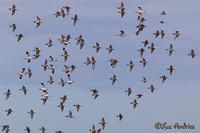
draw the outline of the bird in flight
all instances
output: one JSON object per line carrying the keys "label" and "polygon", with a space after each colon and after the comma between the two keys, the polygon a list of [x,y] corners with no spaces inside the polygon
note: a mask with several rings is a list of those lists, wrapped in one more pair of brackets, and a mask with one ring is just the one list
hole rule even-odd
{"label": "bird in flight", "polygon": [[16,14],[15,13],[16,10],[17,12],[16,6],[13,4],[12,8],[7,9],[12,11],[12,15]]}

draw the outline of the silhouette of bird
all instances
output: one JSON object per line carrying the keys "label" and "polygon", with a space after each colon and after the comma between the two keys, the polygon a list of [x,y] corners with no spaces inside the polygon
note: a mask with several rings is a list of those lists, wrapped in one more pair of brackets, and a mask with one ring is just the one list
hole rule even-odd
{"label": "silhouette of bird", "polygon": [[153,53],[155,49],[154,44],[155,43],[151,43],[151,47],[149,47],[147,48],[151,50],[151,55]]}
{"label": "silhouette of bird", "polygon": [[126,9],[124,7],[124,3],[122,1],[120,7],[117,7],[117,9]]}
{"label": "silhouette of bird", "polygon": [[68,78],[66,82],[66,83],[71,84],[74,82],[70,80],[72,79],[71,78],[70,74],[66,75],[68,76]]}
{"label": "silhouette of bird", "polygon": [[58,11],[57,10],[55,14],[52,15],[56,15],[56,17],[62,16],[60,15],[62,14]]}
{"label": "silhouette of bird", "polygon": [[50,76],[50,80],[46,82],[49,82],[50,84],[54,83],[53,78],[54,77]]}
{"label": "silhouette of bird", "polygon": [[50,38],[48,43],[45,44],[49,47],[54,46],[52,43],[52,40]]}
{"label": "silhouette of bird", "polygon": [[126,65],[130,67],[130,71],[132,71],[133,67],[134,66],[133,61],[130,60],[130,63]]}
{"label": "silhouette of bird", "polygon": [[180,31],[176,31],[176,32],[172,34],[176,36],[175,37],[174,40],[175,40],[180,36],[178,35],[182,35],[178,32]]}
{"label": "silhouette of bird", "polygon": [[166,15],[166,13],[167,12],[163,11],[159,14],[162,15]]}
{"label": "silhouette of bird", "polygon": [[169,68],[166,69],[170,71],[170,76],[172,74],[174,69],[172,65],[171,64]]}
{"label": "silhouette of bird", "polygon": [[146,83],[147,81],[145,77],[142,78],[144,79],[140,82]]}
{"label": "silhouette of bird", "polygon": [[102,120],[99,124],[103,125],[102,126],[103,131],[104,130],[106,122],[105,121],[104,117],[102,117]]}
{"label": "silhouette of bird", "polygon": [[43,65],[41,65],[44,69],[45,72],[48,66],[47,63],[47,59],[45,59],[45,61]]}
{"label": "silhouette of bird", "polygon": [[142,58],[142,62],[141,60],[140,63],[143,63],[143,67],[145,67],[147,62],[146,59]]}
{"label": "silhouette of bird", "polygon": [[66,115],[67,118],[73,118],[73,116],[71,110],[69,111],[69,115]]}
{"label": "silhouette of bird", "polygon": [[93,71],[95,69],[95,65],[96,61],[94,57],[92,55],[92,62],[91,60]]}
{"label": "silhouette of bird", "polygon": [[9,109],[4,111],[7,112],[7,116],[8,116],[13,112],[12,109]]}
{"label": "silhouette of bird", "polygon": [[58,60],[54,59],[51,55],[50,58],[51,59],[47,61],[53,62],[56,62]]}
{"label": "silhouette of bird", "polygon": [[129,95],[133,92],[132,91],[130,87],[127,88],[129,89],[124,91],[128,93],[128,96],[131,96]]}
{"label": "silhouette of bird", "polygon": [[145,47],[149,44],[148,40],[143,41],[145,42],[141,42],[144,43],[144,47]]}
{"label": "silhouette of bird", "polygon": [[93,48],[96,48],[96,53],[98,53],[100,49],[101,48],[99,43],[96,42],[96,46],[93,46]]}
{"label": "silhouette of bird", "polygon": [[140,98],[144,95],[140,94],[139,94],[136,95],[138,100]]}
{"label": "silhouette of bird", "polygon": [[98,90],[94,89],[90,91],[92,91],[93,92],[92,97],[93,95],[95,100],[99,95],[98,92]]}
{"label": "silhouette of bird", "polygon": [[165,35],[165,32],[162,30],[161,29],[160,36],[161,34],[161,39],[163,39]]}
{"label": "silhouette of bird", "polygon": [[136,99],[135,98],[133,102],[130,103],[133,104],[133,108],[135,109],[137,105],[138,104]]}
{"label": "silhouette of bird", "polygon": [[121,121],[123,117],[124,116],[120,113],[116,116],[119,117],[119,121]]}
{"label": "silhouette of bird", "polygon": [[37,24],[36,27],[37,29],[39,27],[41,23],[41,19],[37,16],[37,20],[33,22]]}
{"label": "silhouette of bird", "polygon": [[169,51],[169,56],[173,53],[174,49],[173,50],[173,45],[171,43],[169,49],[165,49],[168,51]]}
{"label": "silhouette of bird", "polygon": [[73,22],[74,25],[74,27],[77,22],[78,19],[79,21],[77,14],[75,14],[74,18],[70,18],[73,19],[74,23]]}
{"label": "silhouette of bird", "polygon": [[22,37],[25,37],[21,34],[17,34],[16,36],[18,37],[17,41],[20,41]]}
{"label": "silhouette of bird", "polygon": [[34,116],[34,112],[35,113],[31,108],[30,112],[28,112],[30,115],[32,120]]}
{"label": "silhouette of bird", "polygon": [[61,84],[62,87],[64,87],[65,83],[63,79],[61,77],[61,82],[58,83]]}
{"label": "silhouette of bird", "polygon": [[44,133],[45,133],[46,129],[43,127],[42,126],[39,130],[43,131],[41,132]]}
{"label": "silhouette of bird", "polygon": [[43,101],[43,105],[45,105],[48,99],[49,98],[42,98],[41,100]]}
{"label": "silhouette of bird", "polygon": [[64,57],[64,61],[67,61],[68,57],[69,56],[67,51],[65,50],[63,55],[60,55]]}
{"label": "silhouette of bird", "polygon": [[115,74],[112,78],[110,78],[112,81],[112,85],[114,85],[117,79]]}
{"label": "silhouette of bird", "polygon": [[55,73],[55,69],[57,69],[53,66],[55,65],[50,64],[50,68],[48,69],[51,69],[53,75]]}
{"label": "silhouette of bird", "polygon": [[166,81],[167,77],[166,76],[162,76],[159,78],[162,78],[162,83],[164,83]]}
{"label": "silhouette of bird", "polygon": [[71,65],[70,67],[71,69],[71,73],[75,70],[76,66],[75,65]]}
{"label": "silhouette of bird", "polygon": [[27,73],[30,79],[32,75],[31,69],[29,68],[28,68],[28,72],[25,73],[26,75]]}
{"label": "silhouette of bird", "polygon": [[12,11],[12,15],[14,15],[17,10],[15,5],[13,4],[12,8],[7,9]]}
{"label": "silhouette of bird", "polygon": [[187,54],[189,55],[193,58],[197,55],[195,54],[193,49],[192,48],[191,53]]}
{"label": "silhouette of bird", "polygon": [[30,133],[31,129],[28,127],[25,128],[27,129],[23,129],[27,131],[27,133]]}
{"label": "silhouette of bird", "polygon": [[76,105],[72,105],[76,107],[77,111],[78,112],[79,112],[81,105],[77,104]]}
{"label": "silhouette of bird", "polygon": [[67,96],[65,95],[59,99],[63,100],[62,101],[62,103],[65,103],[66,99],[67,101]]}
{"label": "silhouette of bird", "polygon": [[57,106],[60,107],[62,112],[64,111],[64,107],[65,107],[63,102],[60,102],[60,105]]}
{"label": "silhouette of bird", "polygon": [[140,51],[140,56],[142,57],[145,50],[142,48],[139,50],[137,51]]}
{"label": "silhouette of bird", "polygon": [[155,36],[156,39],[160,34],[160,32],[158,30],[154,33],[153,33]]}
{"label": "silhouette of bird", "polygon": [[8,99],[11,94],[11,92],[9,88],[6,93],[4,93],[6,96],[6,101]]}
{"label": "silhouette of bird", "polygon": [[123,37],[127,36],[123,30],[121,30],[119,35],[115,35],[118,36]]}
{"label": "silhouette of bird", "polygon": [[25,86],[22,85],[22,88],[18,90],[20,90],[24,92],[24,96],[25,95],[27,94],[27,90]]}
{"label": "silhouette of bird", "polygon": [[147,88],[151,90],[151,93],[153,93],[155,89],[156,88],[152,85],[149,85],[151,86]]}
{"label": "silhouette of bird", "polygon": [[109,47],[105,49],[109,51],[110,54],[113,50],[114,50],[112,45],[109,45]]}
{"label": "silhouette of bird", "polygon": [[12,31],[14,32],[16,29],[16,24],[13,24],[9,26],[13,29]]}
{"label": "silhouette of bird", "polygon": [[62,8],[66,9],[67,14],[68,16],[71,8],[72,7],[67,6],[66,6]]}
{"label": "silhouette of bird", "polygon": [[25,68],[23,68],[21,72],[16,75],[19,75],[19,78],[22,79],[22,78],[25,73],[23,72],[25,72]]}

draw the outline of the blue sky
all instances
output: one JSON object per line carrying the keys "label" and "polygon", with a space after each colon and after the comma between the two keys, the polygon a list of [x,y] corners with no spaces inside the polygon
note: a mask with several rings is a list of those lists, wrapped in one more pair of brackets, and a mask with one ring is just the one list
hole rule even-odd
{"label": "blue sky", "polygon": [[[99,1],[89,0],[82,1],[80,0],[71,1],[39,0],[32,1],[20,0],[13,1],[0,1],[0,15],[2,19],[0,27],[0,34],[1,44],[0,55],[1,66],[0,77],[1,79],[0,84],[1,104],[0,113],[1,120],[0,125],[9,124],[12,132],[23,132],[27,125],[34,132],[38,132],[43,125],[49,133],[59,130],[72,133],[88,132],[94,123],[96,128],[100,128],[99,122],[103,116],[108,124],[107,124],[103,133],[115,132],[118,133],[124,132],[128,133],[139,132],[143,133],[148,132],[192,133],[200,131],[199,124],[199,118],[198,114],[200,110],[198,101],[200,92],[199,87],[199,64],[200,66],[199,55],[200,50],[198,36],[200,32],[199,27],[199,6],[200,2],[197,0],[188,1],[184,0],[166,1],[153,0],[149,1],[123,1],[126,9],[126,13],[122,19],[116,7],[120,6],[121,1],[115,0],[108,1],[104,0]],[[155,122],[167,122],[172,125],[177,122],[182,123],[184,122],[195,125],[195,130],[166,130],[161,131],[154,128]],[[68,76],[62,72],[64,65],[72,65],[73,63],[78,68],[70,75],[74,84],[61,87],[58,83],[62,77],[66,81]],[[148,62],[145,68],[139,62],[141,59],[138,49],[142,48],[144,40],[149,40],[149,42],[154,42],[156,49],[152,55],[149,49],[145,48],[144,57]],[[141,6],[146,13],[142,15],[148,20],[144,23],[147,27],[143,30],[139,36],[135,36],[136,28],[138,24],[136,10]],[[71,43],[66,48],[69,54],[69,59],[64,63],[62,47],[58,40],[62,34],[72,36]],[[59,62],[52,63],[58,68],[54,75],[48,69],[45,73],[41,66],[50,55],[57,59]],[[40,59],[32,60],[29,64],[22,58],[26,57],[26,50],[32,55],[34,47],[38,47],[42,50]],[[41,97],[42,93],[38,90],[41,86],[42,81],[49,90],[50,98],[46,105],[42,105]],[[69,16],[56,18],[53,14],[66,5],[73,7],[72,8]],[[32,69],[33,75],[29,80],[26,74],[21,81],[16,74],[23,68]],[[62,113],[58,107],[61,97],[66,94],[69,99],[65,104],[66,108]],[[84,64],[87,58],[94,56],[97,61],[95,70],[90,66]],[[75,40],[79,35],[83,35],[86,45],[80,50]],[[165,30],[166,35],[164,39],[154,38],[153,33],[157,30]],[[139,92],[145,96],[138,100],[138,104],[135,110],[130,103],[135,99]],[[111,67],[108,60],[112,58],[120,61],[115,68]],[[93,100],[91,89],[98,89],[100,96],[95,100]],[[33,21],[36,20],[36,16],[40,17],[42,22],[41,26],[36,29]],[[174,45],[175,52],[169,57],[167,50],[170,44]],[[9,9],[14,3],[18,10],[13,17]],[[80,19],[74,27],[71,19],[76,13]],[[135,66],[131,72],[126,64],[131,60],[133,60]],[[19,90],[23,84],[29,90],[26,96]],[[124,91],[130,86],[134,94],[128,97]],[[12,94],[6,102],[4,93],[10,88]],[[182,35],[178,39],[174,40],[173,34],[178,29]],[[31,108],[36,112],[33,120],[31,120],[28,112]],[[72,105],[79,104],[83,106],[78,114]],[[112,43],[114,50],[110,55],[105,49]],[[98,42],[102,48],[98,54],[93,47]],[[5,110],[11,107],[14,112],[7,118]],[[71,109],[75,119],[68,119],[65,117],[68,113]],[[51,38],[55,46],[49,48],[45,45]],[[153,94],[147,89],[152,84],[157,88]],[[120,123],[116,115],[120,113],[124,114],[124,119]],[[197,56],[193,59],[188,55],[193,48]],[[172,64],[175,70],[172,75],[166,69]],[[124,30],[127,36],[122,38],[117,36],[120,32],[120,30]],[[18,43],[16,35],[22,33],[25,37]],[[115,74],[118,80],[113,86],[110,79]],[[165,75],[169,78],[162,84],[159,77]],[[8,26],[16,22],[17,28],[15,32]],[[55,81],[52,85],[48,84],[49,76],[53,76]],[[148,81],[147,84],[141,83],[142,77],[146,77]],[[159,14],[164,10],[167,14],[165,17]],[[163,25],[157,22],[162,20],[166,23]]]}

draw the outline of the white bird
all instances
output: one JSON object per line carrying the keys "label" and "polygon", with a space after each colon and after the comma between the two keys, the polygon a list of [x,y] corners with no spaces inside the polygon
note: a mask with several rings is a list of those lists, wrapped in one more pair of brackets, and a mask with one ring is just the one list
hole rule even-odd
{"label": "white bird", "polygon": [[42,87],[43,88],[38,89],[44,92],[45,92],[49,89],[46,88],[44,83],[41,83]]}
{"label": "white bird", "polygon": [[72,80],[71,82],[71,77],[69,73],[68,75],[68,81],[67,79],[66,83],[71,84],[74,82]]}
{"label": "white bird", "polygon": [[22,79],[22,78],[25,73],[23,72],[25,72],[25,68],[23,68],[21,72],[16,75],[19,75],[19,78]]}
{"label": "white bird", "polygon": [[31,59],[30,55],[28,51],[26,51],[27,57],[23,59],[28,60],[28,63],[30,63]]}

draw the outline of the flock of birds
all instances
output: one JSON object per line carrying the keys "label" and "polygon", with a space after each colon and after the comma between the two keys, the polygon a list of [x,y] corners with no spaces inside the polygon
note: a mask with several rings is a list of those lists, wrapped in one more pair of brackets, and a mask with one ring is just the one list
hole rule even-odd
{"label": "flock of birds", "polygon": [[[59,61],[50,55],[49,58],[44,60],[44,64],[41,65],[44,71],[50,70],[52,75],[48,81],[49,85],[54,83],[53,75],[57,69],[54,65],[54,61],[55,62]],[[59,83],[63,88],[67,84],[72,84],[75,82],[71,80],[71,75],[77,67],[74,65],[68,66],[64,64],[64,70],[62,70],[67,76],[67,81],[61,78]],[[142,15],[146,12],[140,7],[138,7],[138,11],[135,12],[139,15],[137,19],[139,21],[139,25],[137,26],[137,30],[135,34],[138,36],[143,30],[147,26],[143,25],[146,20]],[[153,54],[155,49],[156,49],[153,42],[150,44],[148,40],[143,41],[144,47],[138,50],[142,59],[140,61],[145,68],[147,62],[145,58],[142,57],[146,47],[151,50],[151,54]],[[70,35],[65,36],[61,34],[61,38],[57,40],[63,45],[63,54],[60,56],[63,56],[65,63],[68,59],[69,54],[66,49],[66,45],[70,44],[69,40],[72,39]],[[35,53],[32,57],[29,52],[25,50],[26,57],[23,59],[30,63],[33,59],[35,60],[41,57],[41,51],[39,47],[37,47],[33,50]],[[96,129],[94,123],[89,131],[93,133],[99,133],[104,130],[107,123],[104,117],[102,117],[102,121],[98,123],[103,127]],[[41,99],[43,102],[44,106],[48,100],[50,96],[46,87],[44,83],[41,83],[41,87],[40,90],[43,94]],[[57,11],[54,15],[57,17],[64,17],[70,14],[71,7],[66,6],[62,8],[61,7],[61,11]],[[26,71],[25,67],[18,73],[19,79],[23,79],[25,75],[28,75],[28,79],[32,77],[32,72],[30,68]],[[93,55],[90,59],[88,56],[84,64],[87,65],[92,65],[92,69],[95,70],[96,60]],[[80,45],[81,50],[85,44],[85,40],[83,38],[81,34],[79,37],[75,38],[76,42],[76,45]],[[60,98],[61,102],[58,106],[63,112],[65,107],[64,103],[68,99],[66,94]],[[117,12],[120,13],[122,18],[124,17],[126,9],[123,2],[121,2],[121,5],[116,9],[120,10]],[[140,94],[136,94],[137,98],[132,101],[133,109],[137,108],[138,100],[144,95],[139,93]],[[164,39],[165,33],[162,29],[161,31],[157,30],[153,35],[157,38],[157,37],[161,36],[161,39]],[[41,17],[37,16],[35,21],[32,21],[36,24],[36,28],[40,27],[42,23],[40,18]],[[2,132],[10,133],[10,129],[9,125],[2,125]],[[119,61],[116,59],[110,59],[109,61],[113,69]],[[99,94],[97,89],[93,89],[91,91],[94,99],[98,98]],[[131,59],[127,65],[130,71],[132,71],[135,65]],[[12,12],[12,15],[15,15],[16,11],[18,10],[14,4],[9,10]],[[100,44],[96,41],[96,45],[92,47],[95,48],[97,54],[101,48]],[[170,48],[166,49],[169,53],[170,57],[174,51],[172,43],[169,47]],[[72,19],[73,22],[74,27],[79,19],[76,13]],[[174,40],[179,39],[177,38],[181,35],[178,30],[171,34],[175,35],[174,36]],[[113,75],[110,79],[113,86],[117,80],[117,76]],[[123,37],[127,36],[123,30],[121,30],[119,34],[115,36]],[[171,76],[175,68],[171,64],[168,69]],[[55,46],[50,38],[49,41],[46,43],[47,47]],[[69,118],[74,118],[72,111],[70,110],[68,114],[64,117]],[[24,36],[23,34],[16,34],[18,43]],[[125,91],[129,97],[132,93],[132,89],[130,87]],[[12,90],[8,89],[6,93],[6,100],[8,100]],[[33,119],[35,111],[31,109],[28,113],[30,114],[30,118]],[[14,33],[17,27],[16,24],[9,25]],[[162,80],[161,82],[163,83],[169,78],[164,75],[160,77]],[[105,49],[110,53],[114,50],[112,45]],[[26,87],[22,85],[21,91],[26,95],[27,91]],[[77,112],[79,112],[82,105],[76,104],[73,106],[76,107]],[[12,109],[6,109],[7,116],[11,115],[13,111]],[[195,55],[193,48],[189,54],[193,59]],[[154,85],[150,85],[149,89],[151,90],[151,93],[153,93],[155,89]],[[120,122],[123,118],[123,114],[119,113],[120,114],[116,115],[119,119]],[[28,133],[32,132],[31,131],[30,127],[26,127],[24,130]],[[46,132],[45,126],[39,129],[44,133]],[[142,83],[146,83],[147,81],[146,77],[143,77]],[[159,14],[165,16],[167,12],[163,11]],[[56,133],[63,133],[63,131],[56,131]],[[160,21],[161,25],[165,21]]]}

